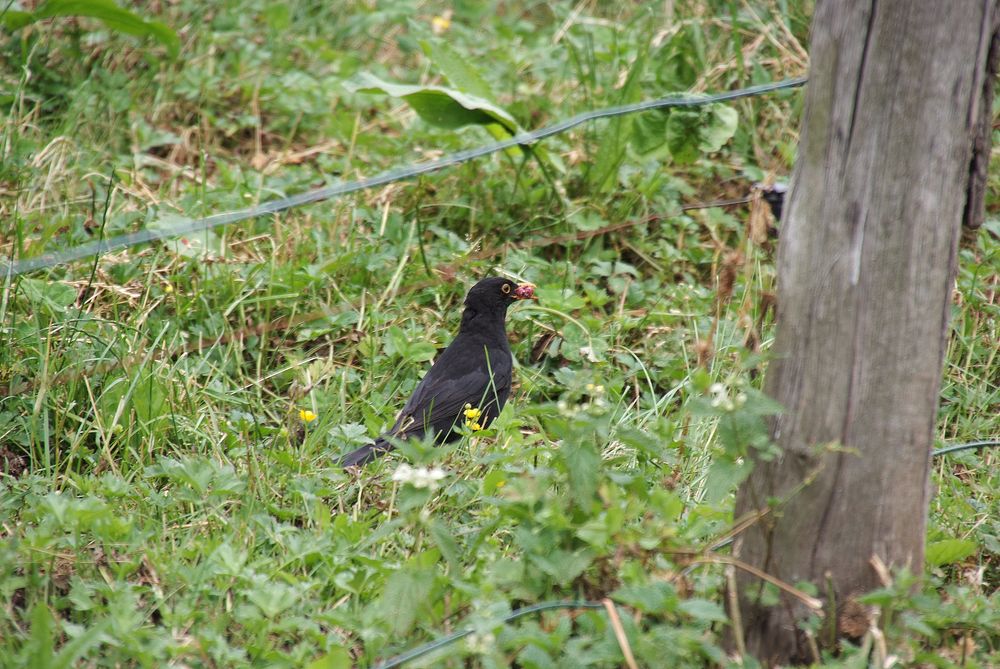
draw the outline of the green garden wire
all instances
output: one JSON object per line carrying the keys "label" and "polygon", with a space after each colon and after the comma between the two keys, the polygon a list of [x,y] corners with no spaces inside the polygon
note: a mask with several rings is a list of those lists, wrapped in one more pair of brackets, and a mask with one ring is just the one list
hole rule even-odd
{"label": "green garden wire", "polygon": [[[390,669],[400,666],[404,663],[422,656],[455,642],[473,633],[473,628],[467,628],[410,650],[394,657],[382,663],[375,665],[376,669]],[[541,603],[516,609],[498,622],[507,623],[523,616],[542,611],[558,609],[605,609],[605,604],[601,602],[580,600],[576,601],[554,601]]]}
{"label": "green garden wire", "polygon": [[977,450],[988,447],[995,447],[1000,446],[1000,440],[983,440],[944,447],[934,450],[931,454],[936,457],[956,452],[968,450]]}
{"label": "green garden wire", "polygon": [[14,261],[0,260],[0,276],[12,277],[92,256],[165,238],[187,235],[246,220],[276,213],[307,204],[337,197],[353,192],[385,185],[436,171],[517,146],[528,146],[541,140],[567,131],[588,121],[657,109],[676,107],[693,107],[760,95],[771,92],[804,86],[807,78],[796,78],[710,95],[669,96],[657,99],[585,112],[551,125],[479,147],[449,154],[437,160],[414,164],[390,170],[369,178],[338,183],[269,202],[250,208],[218,214],[185,222],[167,229],[148,229],[83,244],[61,251],[44,253],[36,257]]}

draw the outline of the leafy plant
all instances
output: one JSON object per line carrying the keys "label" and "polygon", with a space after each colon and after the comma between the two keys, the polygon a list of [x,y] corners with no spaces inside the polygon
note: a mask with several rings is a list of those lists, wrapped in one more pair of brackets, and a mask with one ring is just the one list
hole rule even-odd
{"label": "leafy plant", "polygon": [[20,30],[30,25],[46,19],[56,18],[83,17],[96,19],[105,25],[110,30],[138,37],[151,37],[163,45],[171,57],[176,57],[180,49],[180,40],[173,30],[161,22],[145,20],[134,13],[120,7],[112,0],[45,0],[38,9],[31,12],[7,9],[0,15],[0,19],[8,30]]}
{"label": "leafy plant", "polygon": [[384,81],[368,73],[361,73],[345,84],[349,90],[361,92],[377,92],[403,99],[427,122],[440,127],[453,129],[469,125],[483,125],[495,132],[500,127],[509,135],[515,134],[518,129],[516,121],[510,114],[485,99],[455,90],[437,86],[420,86],[393,84]]}
{"label": "leafy plant", "polygon": [[[624,664],[623,644],[602,601],[612,599],[625,638],[639,666],[704,667],[738,662],[724,652],[726,576],[714,547],[733,527],[731,492],[750,452],[771,452],[764,420],[776,408],[758,391],[773,328],[774,240],[758,245],[745,231],[761,210],[689,207],[748,192],[753,181],[788,174],[794,156],[801,95],[796,92],[723,105],[592,122],[524,149],[393,185],[180,239],[143,246],[0,281],[0,644],[0,656],[19,665],[364,667],[461,629],[474,632],[414,662],[430,666],[618,667]],[[184,0],[151,6],[123,32],[108,3],[48,3],[31,12],[9,7],[0,41],[0,147],[0,245],[6,257],[29,257],[114,234],[164,226],[435,157],[602,107],[689,90],[720,91],[804,73],[809,3],[382,3],[239,0],[218,6]],[[928,578],[918,583],[901,574],[863,605],[879,607],[888,650],[907,663],[997,666],[998,474],[987,453],[962,452],[935,461]],[[443,447],[408,442],[357,478],[335,467],[336,457],[385,430],[437,351],[454,335],[467,285],[500,270],[537,284],[538,302],[511,309],[509,332],[517,367],[510,407],[490,427]],[[990,223],[962,249],[938,432],[941,442],[971,441],[995,430],[998,255]],[[566,600],[596,602],[598,608],[548,609],[503,622],[515,608]],[[864,651],[845,644],[826,664],[864,663]],[[177,43],[155,25],[186,27]]]}

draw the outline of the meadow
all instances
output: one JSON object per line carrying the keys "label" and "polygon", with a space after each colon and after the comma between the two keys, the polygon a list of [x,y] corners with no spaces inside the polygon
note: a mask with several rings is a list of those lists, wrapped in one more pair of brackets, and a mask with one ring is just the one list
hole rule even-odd
{"label": "meadow", "polygon": [[[526,148],[512,149],[421,176],[229,225],[0,279],[0,667],[368,667],[460,630],[472,633],[407,663],[406,667],[620,667],[759,666],[725,650],[734,489],[747,473],[747,448],[766,446],[770,402],[760,392],[774,327],[775,260],[781,228],[753,185],[788,181],[795,157],[803,91],[791,89],[717,105],[649,112],[590,122]],[[156,230],[447,155],[591,110],[675,94],[720,92],[807,75],[810,4],[775,0],[491,2],[173,0],[128,6],[140,20],[60,16],[0,30],[0,248],[7,259],[24,259],[141,230]],[[926,567],[921,578],[903,570],[865,600],[880,611],[883,633],[823,651],[826,666],[1000,667],[1000,451],[983,448],[936,458]],[[499,274],[536,284],[538,302],[513,306],[507,323],[516,366],[512,399],[496,423],[444,448],[414,441],[356,475],[337,467],[337,458],[384,431],[458,324],[465,292],[479,278]],[[1000,183],[991,179],[985,226],[962,239],[937,428],[938,447],[1000,437]],[[567,602],[506,621],[516,608]],[[455,110],[462,95],[481,101],[475,113]]]}

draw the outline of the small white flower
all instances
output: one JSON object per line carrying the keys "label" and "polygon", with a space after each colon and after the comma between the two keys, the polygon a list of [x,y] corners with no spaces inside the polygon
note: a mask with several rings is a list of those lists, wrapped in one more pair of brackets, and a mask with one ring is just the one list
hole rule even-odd
{"label": "small white flower", "polygon": [[448,473],[444,470],[440,468],[412,467],[405,463],[401,463],[391,477],[393,481],[411,485],[416,488],[421,488],[436,489],[438,486],[438,482],[447,477]]}
{"label": "small white flower", "polygon": [[405,483],[411,480],[413,472],[413,468],[407,463],[401,463],[393,474],[391,479],[396,482],[401,482]]}
{"label": "small white flower", "polygon": [[438,487],[438,482],[445,478],[447,474],[443,469],[437,468],[428,469],[426,468],[420,468],[416,471],[417,475],[412,484],[418,488],[427,488],[434,489]]}
{"label": "small white flower", "polygon": [[473,653],[483,654],[491,651],[495,643],[495,636],[491,633],[482,634],[478,633],[471,633],[466,642],[468,650]]}
{"label": "small white flower", "polygon": [[728,391],[725,385],[721,383],[714,383],[709,388],[709,392],[713,397],[710,405],[714,408],[722,408],[727,411],[733,411],[733,404],[728,395]]}
{"label": "small white flower", "polygon": [[600,360],[595,353],[591,346],[584,346],[579,349],[579,354],[584,357],[590,362],[595,363],[599,362]]}
{"label": "small white flower", "polygon": [[568,404],[565,400],[559,400],[557,403],[557,408],[560,414],[566,416],[571,416],[576,413],[575,409]]}

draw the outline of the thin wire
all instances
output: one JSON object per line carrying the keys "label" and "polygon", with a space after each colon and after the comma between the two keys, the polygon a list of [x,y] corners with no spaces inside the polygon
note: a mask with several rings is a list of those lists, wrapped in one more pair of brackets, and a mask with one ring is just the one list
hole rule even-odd
{"label": "thin wire", "polygon": [[1000,446],[1000,440],[985,440],[973,442],[965,443],[944,447],[933,451],[932,455],[936,457],[951,453],[968,450],[977,450],[983,448]]}
{"label": "thin wire", "polygon": [[[468,628],[405,652],[377,665],[375,669],[391,669],[411,660],[437,650],[471,634],[476,630]],[[545,602],[517,609],[502,619],[499,623],[507,623],[525,615],[547,610],[572,608],[579,609],[605,609],[603,602],[584,601],[569,601]]]}
{"label": "thin wire", "polygon": [[656,109],[675,107],[692,107],[755,96],[780,90],[801,87],[807,82],[806,78],[795,78],[712,95],[698,96],[672,96],[581,113],[559,123],[479,147],[452,153],[440,159],[390,170],[369,178],[337,183],[245,209],[208,216],[166,229],[148,229],[94,242],[90,242],[59,252],[45,253],[36,257],[12,262],[0,259],[0,275],[11,277],[84,258],[165,238],[191,234],[249,219],[277,213],[288,209],[366,189],[373,188],[436,171],[517,146],[529,146],[541,140],[567,131],[588,121]]}

